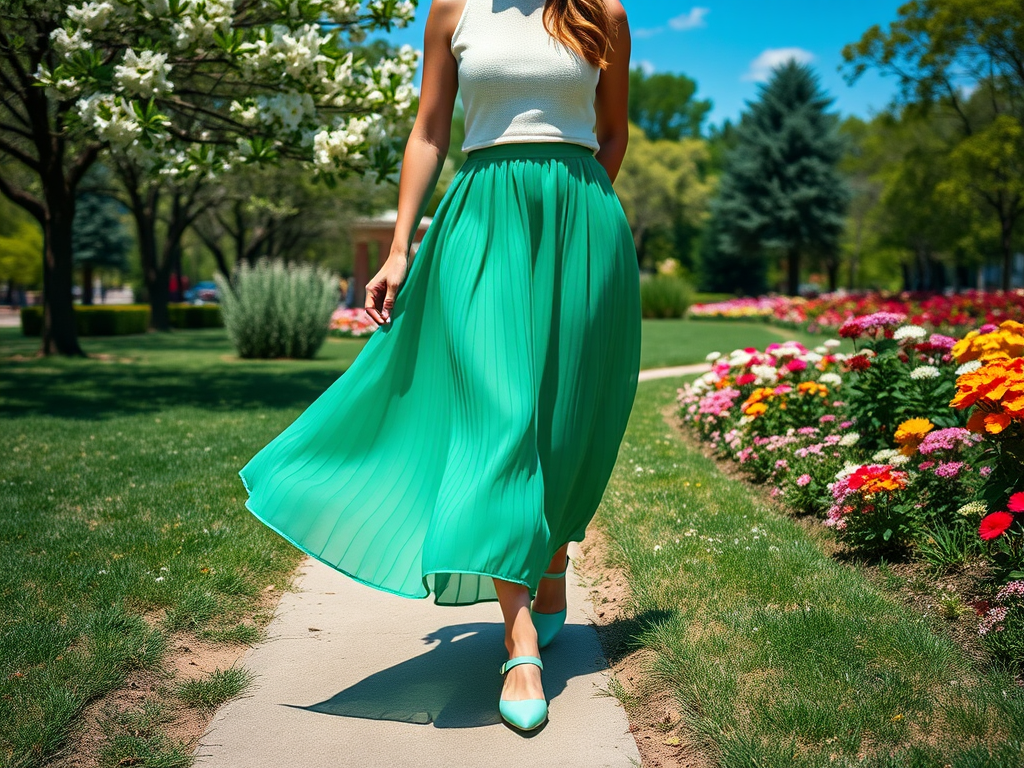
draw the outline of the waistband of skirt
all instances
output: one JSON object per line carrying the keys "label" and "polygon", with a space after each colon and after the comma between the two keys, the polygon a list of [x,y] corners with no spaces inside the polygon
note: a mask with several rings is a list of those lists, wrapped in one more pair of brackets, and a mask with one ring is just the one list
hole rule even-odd
{"label": "waistband of skirt", "polygon": [[467,161],[484,160],[517,159],[535,159],[586,157],[594,158],[594,150],[583,145],[567,142],[554,141],[550,142],[511,142],[499,144],[472,150],[467,154]]}

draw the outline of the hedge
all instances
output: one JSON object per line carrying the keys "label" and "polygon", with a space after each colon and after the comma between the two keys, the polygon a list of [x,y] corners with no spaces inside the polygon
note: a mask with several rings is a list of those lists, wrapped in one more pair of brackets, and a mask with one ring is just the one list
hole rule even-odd
{"label": "hedge", "polygon": [[[78,336],[102,336],[146,333],[149,325],[150,307],[144,304],[127,305],[78,305],[74,307]],[[219,306],[212,304],[202,305],[170,304],[168,308],[171,328],[190,329],[224,327]],[[24,336],[40,336],[42,328],[43,306],[35,305],[21,308],[21,326]]]}
{"label": "hedge", "polygon": [[219,328],[224,326],[220,306],[216,304],[210,304],[194,305],[185,303],[169,304],[170,324],[172,328],[190,329],[209,328]]}
{"label": "hedge", "polygon": [[[99,305],[89,306],[75,305],[74,312],[78,336],[101,336],[135,334],[145,333],[148,329],[150,309],[148,305]],[[41,305],[21,307],[21,325],[24,336],[39,336],[42,330],[43,318],[43,309]]]}

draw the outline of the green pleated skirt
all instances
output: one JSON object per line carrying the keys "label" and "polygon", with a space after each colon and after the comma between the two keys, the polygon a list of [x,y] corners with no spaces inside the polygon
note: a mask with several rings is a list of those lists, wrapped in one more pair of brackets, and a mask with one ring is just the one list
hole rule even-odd
{"label": "green pleated skirt", "polygon": [[245,506],[261,521],[309,555],[370,586],[412,599],[433,596],[438,605],[461,605],[497,599],[493,578],[527,585],[533,595],[554,552],[566,542],[582,540],[609,480],[636,391],[640,352],[639,270],[630,229],[606,172],[587,147],[565,143],[517,143],[472,151],[442,200],[395,299],[391,325],[376,329],[350,367],[300,416],[239,471],[249,497]]}

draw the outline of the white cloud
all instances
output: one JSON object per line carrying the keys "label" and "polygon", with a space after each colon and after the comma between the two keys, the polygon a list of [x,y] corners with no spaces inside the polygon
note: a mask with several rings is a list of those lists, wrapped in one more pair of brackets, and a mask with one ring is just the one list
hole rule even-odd
{"label": "white cloud", "polygon": [[668,21],[669,26],[675,30],[686,30],[704,27],[706,26],[705,16],[709,13],[710,9],[705,7],[693,7],[690,11],[679,16],[673,18]]}
{"label": "white cloud", "polygon": [[634,66],[639,67],[643,71],[645,75],[649,76],[656,71],[656,67],[651,61],[647,60],[640,60],[636,62]]}
{"label": "white cloud", "polygon": [[631,30],[631,36],[635,38],[649,38],[661,33],[665,30],[665,27],[661,26],[660,27],[650,28],[640,28]]}
{"label": "white cloud", "polygon": [[768,80],[774,68],[791,60],[800,63],[809,63],[815,59],[814,54],[804,49],[797,47],[788,47],[784,48],[767,49],[760,54],[751,62],[749,70],[740,78],[745,81],[764,82]]}

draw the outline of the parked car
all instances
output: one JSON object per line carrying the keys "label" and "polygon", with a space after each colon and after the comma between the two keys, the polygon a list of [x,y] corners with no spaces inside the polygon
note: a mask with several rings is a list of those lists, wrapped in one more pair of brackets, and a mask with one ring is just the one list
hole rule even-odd
{"label": "parked car", "polygon": [[219,300],[218,289],[216,283],[212,281],[203,281],[196,284],[194,288],[187,290],[184,295],[185,301],[192,303],[217,302]]}

